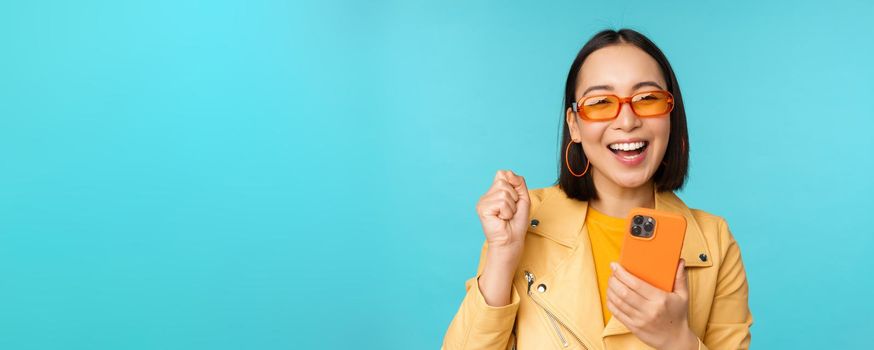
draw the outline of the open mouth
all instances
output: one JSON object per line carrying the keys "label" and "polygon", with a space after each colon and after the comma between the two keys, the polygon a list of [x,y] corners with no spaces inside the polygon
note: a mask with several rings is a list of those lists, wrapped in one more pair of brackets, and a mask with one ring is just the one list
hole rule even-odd
{"label": "open mouth", "polygon": [[636,141],[638,142],[619,143],[615,143],[608,145],[608,149],[610,149],[613,153],[626,158],[632,158],[641,153],[646,149],[648,145],[648,141]]}

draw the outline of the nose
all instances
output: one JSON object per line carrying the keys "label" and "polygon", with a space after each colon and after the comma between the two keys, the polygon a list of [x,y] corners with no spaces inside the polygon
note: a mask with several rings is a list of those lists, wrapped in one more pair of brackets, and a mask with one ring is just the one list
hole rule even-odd
{"label": "nose", "polygon": [[625,102],[620,104],[620,109],[619,113],[613,123],[612,127],[615,129],[622,130],[628,132],[633,130],[642,125],[642,123],[640,119],[634,112],[629,102]]}

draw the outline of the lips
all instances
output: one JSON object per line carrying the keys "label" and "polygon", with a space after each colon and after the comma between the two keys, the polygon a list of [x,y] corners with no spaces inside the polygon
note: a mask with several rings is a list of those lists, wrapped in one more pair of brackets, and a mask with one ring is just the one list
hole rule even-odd
{"label": "lips", "polygon": [[615,158],[621,163],[630,166],[634,166],[639,164],[646,158],[646,152],[648,148],[649,142],[644,140],[623,140],[625,141],[611,143],[607,147],[614,155]]}

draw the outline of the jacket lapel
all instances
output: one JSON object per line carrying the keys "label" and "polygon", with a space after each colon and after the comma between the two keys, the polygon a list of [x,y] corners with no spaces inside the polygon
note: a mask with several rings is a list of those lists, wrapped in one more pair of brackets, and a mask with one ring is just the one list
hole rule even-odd
{"label": "jacket lapel", "polygon": [[[672,192],[656,192],[656,205],[654,209],[677,213],[684,216],[687,224],[683,247],[681,251],[681,256],[685,261],[687,267],[707,267],[712,266],[712,259],[708,259],[710,253],[704,236],[701,229],[690,208],[677,196]],[[701,259],[703,253],[705,259]]]}
{"label": "jacket lapel", "polygon": [[[571,199],[557,186],[553,186],[545,192],[544,200],[536,207],[532,208],[532,219],[537,219],[539,223],[530,230],[567,248],[569,253],[560,262],[543,271],[532,271],[537,274],[533,293],[562,323],[567,325],[570,331],[582,338],[591,346],[601,343],[598,337],[603,328],[602,313],[590,243],[584,225],[588,202]],[[536,287],[543,283],[547,288],[545,293],[538,292]]]}

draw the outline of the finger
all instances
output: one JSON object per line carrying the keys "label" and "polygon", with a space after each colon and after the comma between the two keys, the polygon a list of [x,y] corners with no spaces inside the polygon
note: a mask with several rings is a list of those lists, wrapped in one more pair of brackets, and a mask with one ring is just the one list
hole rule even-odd
{"label": "finger", "polygon": [[511,187],[516,187],[511,184],[511,178],[515,176],[514,175],[511,171],[507,170],[498,170],[495,175],[494,182],[504,181],[511,185]]}
{"label": "finger", "polygon": [[678,294],[684,298],[688,297],[687,274],[685,268],[685,259],[680,259],[676,273],[674,285],[674,293]]}
{"label": "finger", "polygon": [[491,188],[487,191],[486,195],[491,195],[502,192],[507,192],[510,196],[514,202],[517,201],[519,196],[516,189],[505,180],[501,179],[497,179],[494,183]]}
{"label": "finger", "polygon": [[480,202],[485,204],[492,203],[500,204],[500,202],[505,201],[512,203],[513,211],[514,213],[516,210],[516,197],[515,199],[516,193],[504,180],[499,180],[499,182],[492,186],[487,193],[480,197]]}
{"label": "finger", "polygon": [[509,185],[502,181],[501,185],[496,183],[483,197],[486,197],[486,200],[499,199],[505,199],[514,202],[518,201],[518,195],[515,190],[510,187]]}
{"label": "finger", "polygon": [[521,182],[519,186],[520,187],[516,187],[516,192],[519,196],[519,200],[531,203],[531,198],[528,197],[528,185],[525,181],[525,178],[519,176],[519,178]]}
{"label": "finger", "polygon": [[[632,317],[634,317],[640,313],[640,306],[633,305],[635,303],[639,303],[643,300],[633,292],[625,288],[624,291],[617,291],[616,287],[612,285],[608,287],[607,298],[624,313]],[[611,277],[611,284],[621,284],[617,279]]]}
{"label": "finger", "polygon": [[498,170],[495,175],[493,182],[497,182],[499,180],[505,180],[506,178],[505,171],[503,170]]}
{"label": "finger", "polygon": [[648,300],[652,300],[660,294],[664,293],[663,291],[638,278],[626,270],[619,264],[612,261],[610,265],[613,270],[613,276],[617,277],[621,281],[627,286],[639,294],[644,298]]}
{"label": "finger", "polygon": [[502,182],[497,189],[497,193],[499,193],[503,196],[507,196],[505,198],[514,202],[518,202],[519,196],[515,189],[511,188],[509,184]]}
{"label": "finger", "polygon": [[491,199],[486,199],[482,202],[483,208],[483,216],[496,216],[504,220],[509,220],[514,216],[516,209],[516,203],[512,201],[500,198],[489,198]]}
{"label": "finger", "polygon": [[608,299],[607,302],[607,306],[613,317],[620,321],[624,325],[630,330],[634,333],[637,329],[636,324],[633,323],[633,318],[629,316],[616,306],[612,301]]}
{"label": "finger", "polygon": [[505,179],[514,187],[520,186],[521,182],[521,177],[520,177],[513,172],[509,170],[504,172]]}
{"label": "finger", "polygon": [[505,200],[500,200],[496,202],[496,205],[499,209],[498,217],[504,220],[508,220],[512,219],[514,215],[516,210],[516,206],[514,202]]}
{"label": "finger", "polygon": [[483,216],[488,217],[496,217],[502,220],[510,220],[514,215],[512,209],[504,205],[494,205],[486,207]]}
{"label": "finger", "polygon": [[644,309],[647,300],[634,291],[632,290],[615,277],[608,278],[608,286],[607,293],[608,297],[614,297],[623,302],[623,304],[627,304],[635,312],[627,311],[630,315],[634,315]]}
{"label": "finger", "polygon": [[525,183],[525,178],[521,177],[522,176],[517,175],[511,171],[507,171],[507,181],[512,185],[519,197],[527,201],[528,199],[528,184]]}

